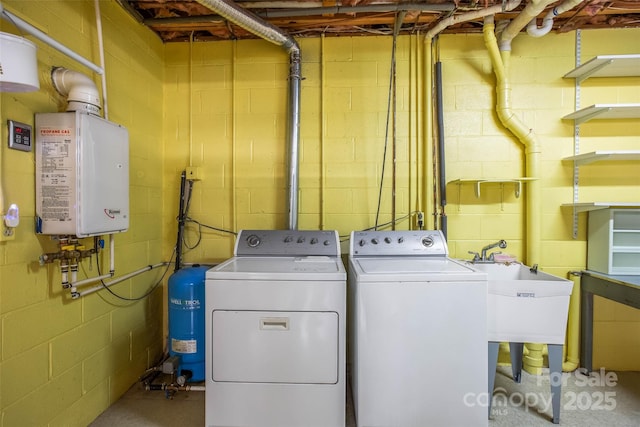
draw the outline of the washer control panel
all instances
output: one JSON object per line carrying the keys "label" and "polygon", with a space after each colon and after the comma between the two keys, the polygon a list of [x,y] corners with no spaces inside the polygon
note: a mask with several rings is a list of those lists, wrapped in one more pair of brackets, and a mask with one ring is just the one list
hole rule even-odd
{"label": "washer control panel", "polygon": [[241,230],[237,236],[234,253],[237,256],[340,256],[340,250],[339,237],[337,231],[314,230]]}
{"label": "washer control panel", "polygon": [[441,256],[445,257],[449,254],[446,240],[440,230],[423,230],[407,231],[403,230],[401,231],[355,231],[351,233],[350,250],[350,256],[410,256],[414,255],[427,256]]}

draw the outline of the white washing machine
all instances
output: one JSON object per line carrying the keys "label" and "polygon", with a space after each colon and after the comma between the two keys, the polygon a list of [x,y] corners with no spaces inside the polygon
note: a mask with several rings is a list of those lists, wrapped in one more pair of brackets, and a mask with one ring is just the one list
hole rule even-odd
{"label": "white washing machine", "polygon": [[463,427],[488,426],[487,405],[487,284],[486,275],[448,257],[448,247],[441,231],[372,231],[351,233],[349,272],[349,319],[351,375],[354,405],[358,427]]}
{"label": "white washing machine", "polygon": [[338,234],[334,231],[264,230],[242,230],[237,237],[233,258],[209,270],[206,274],[206,372],[205,411],[206,425],[210,427],[328,427],[345,426],[346,271],[341,259]]}

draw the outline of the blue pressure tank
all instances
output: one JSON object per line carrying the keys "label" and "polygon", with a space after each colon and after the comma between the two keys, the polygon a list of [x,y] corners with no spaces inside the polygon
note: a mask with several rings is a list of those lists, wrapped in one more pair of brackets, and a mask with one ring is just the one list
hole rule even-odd
{"label": "blue pressure tank", "polygon": [[204,381],[205,376],[205,273],[209,267],[196,265],[181,269],[172,274],[168,281],[168,346],[170,356],[179,356],[178,374],[186,377],[187,381],[194,382]]}

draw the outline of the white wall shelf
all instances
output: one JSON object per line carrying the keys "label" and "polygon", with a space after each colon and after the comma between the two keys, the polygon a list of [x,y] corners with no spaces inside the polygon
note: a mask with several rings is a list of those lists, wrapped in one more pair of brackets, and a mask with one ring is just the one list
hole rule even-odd
{"label": "white wall shelf", "polygon": [[627,77],[638,76],[640,73],[640,54],[629,54],[627,55],[600,55],[595,57],[566,74],[563,78],[575,78],[579,83],[591,77]]}
{"label": "white wall shelf", "polygon": [[458,185],[467,184],[473,184],[475,187],[475,194],[477,198],[481,198],[481,186],[484,184],[498,184],[502,185],[507,184],[514,184],[514,193],[516,198],[520,197],[521,192],[522,184],[527,181],[531,181],[538,178],[533,178],[525,177],[523,178],[492,178],[470,179],[460,179],[454,180],[449,182],[449,184],[454,184]]}
{"label": "white wall shelf", "polygon": [[640,202],[628,202],[630,203],[623,202],[581,202],[579,203],[569,203],[560,205],[564,208],[570,208],[575,209],[576,213],[580,213],[603,209],[614,208],[640,208]]}
{"label": "white wall shelf", "polygon": [[563,159],[563,161],[574,161],[573,188],[573,203],[561,205],[565,208],[571,208],[573,215],[573,237],[578,238],[578,213],[618,207],[624,208],[639,207],[640,203],[597,202],[579,203],[579,167],[585,165],[599,161],[609,161],[640,160],[640,150],[625,151],[617,150],[597,151],[586,153],[580,153],[580,125],[590,120],[604,120],[635,119],[640,118],[640,103],[618,104],[595,104],[582,109],[580,105],[581,93],[581,83],[589,78],[622,77],[633,77],[640,76],[640,54],[606,55],[599,55],[580,65],[581,49],[581,34],[579,29],[576,33],[576,68],[564,75],[564,78],[575,79],[575,107],[576,111],[563,117],[563,120],[574,120],[574,155]]}
{"label": "white wall shelf", "polygon": [[595,104],[564,116],[563,119],[568,120],[575,120],[575,124],[577,125],[593,119],[625,119],[640,118],[640,103],[633,103],[629,104]]}
{"label": "white wall shelf", "polygon": [[640,160],[640,150],[600,150],[592,152],[577,155],[564,158],[563,161],[574,161],[576,166],[581,166],[600,161],[627,161]]}

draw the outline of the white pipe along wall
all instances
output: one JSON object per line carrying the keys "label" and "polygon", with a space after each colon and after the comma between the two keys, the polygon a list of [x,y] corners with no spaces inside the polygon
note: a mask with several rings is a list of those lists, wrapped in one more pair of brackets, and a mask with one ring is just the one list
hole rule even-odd
{"label": "white pipe along wall", "polygon": [[527,26],[527,33],[533,37],[540,37],[549,33],[553,26],[553,22],[555,17],[571,9],[584,0],[568,0],[563,3],[553,8],[547,13],[543,19],[542,26],[538,28],[535,16]]}

